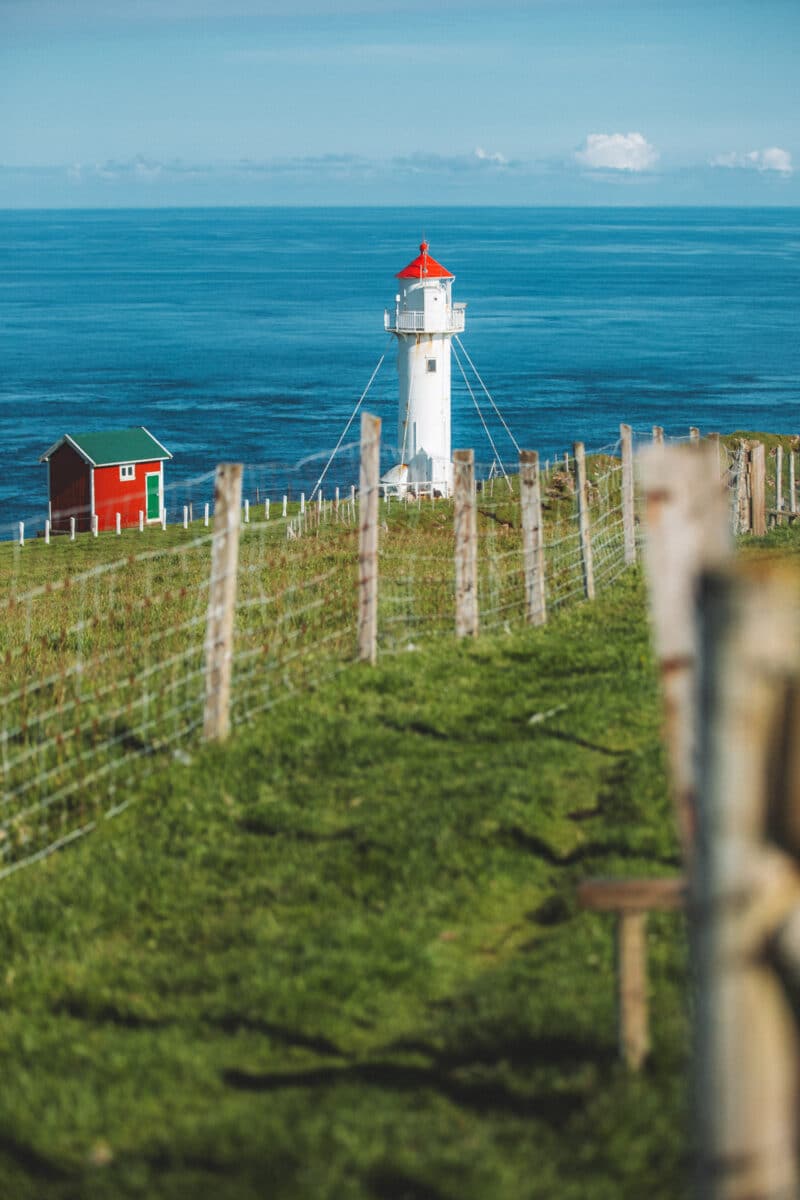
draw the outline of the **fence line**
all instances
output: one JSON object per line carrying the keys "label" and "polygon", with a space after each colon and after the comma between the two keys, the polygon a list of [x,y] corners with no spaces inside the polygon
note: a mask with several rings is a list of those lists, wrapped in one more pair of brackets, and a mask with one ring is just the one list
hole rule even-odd
{"label": "fence line", "polygon": [[[194,495],[177,525],[92,533],[0,545],[0,659],[5,667],[0,695],[0,876],[59,847],[124,805],[136,781],[205,738],[219,737],[298,690],[335,673],[354,659],[403,652],[428,638],[541,624],[565,604],[610,586],[636,558],[636,528],[632,447],[651,438],[622,425],[619,442],[585,453],[581,445],[542,468],[535,452],[521,452],[520,473],[496,488],[494,464],[475,464],[464,507],[471,544],[457,575],[453,501],[420,489],[379,496],[379,430],[371,427],[372,465],[357,500],[354,487],[317,494],[313,503],[267,496],[262,490],[245,506],[240,494],[215,501],[213,534],[203,494],[209,474],[188,488]],[[734,529],[752,526],[753,447],[744,443],[724,455],[724,471]],[[791,451],[788,507],[775,508],[787,520],[796,509]],[[258,468],[246,468],[239,478],[261,478]],[[457,619],[459,595],[472,606]],[[708,439],[717,448],[717,471],[723,458],[720,442]],[[369,542],[363,542],[369,509]]]}

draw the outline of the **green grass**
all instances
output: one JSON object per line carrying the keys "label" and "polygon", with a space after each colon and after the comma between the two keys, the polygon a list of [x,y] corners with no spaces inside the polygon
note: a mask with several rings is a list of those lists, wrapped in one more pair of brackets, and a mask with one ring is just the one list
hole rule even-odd
{"label": "green grass", "polygon": [[7,880],[0,889],[0,1042],[5,1067],[0,1102],[0,1191],[17,1199],[202,1196],[408,1200],[677,1198],[685,1183],[685,944],[681,917],[663,915],[649,923],[654,1051],[641,1077],[628,1075],[615,1057],[613,922],[575,909],[575,884],[592,873],[671,874],[679,869],[658,739],[659,712],[638,576],[634,574],[594,604],[566,611],[545,628],[456,646],[440,641],[371,670],[353,666],[322,687],[281,706],[222,748],[204,748],[190,764],[154,778],[137,804],[77,847]]}
{"label": "green grass", "polygon": [[[137,802],[82,842],[0,884],[0,1053],[0,1195],[22,1200],[114,1200],[118,1197],[327,1200],[673,1200],[686,1193],[688,1174],[686,939],[681,915],[653,915],[648,924],[653,1052],[641,1076],[624,1071],[615,1052],[613,919],[576,909],[575,885],[589,875],[671,875],[680,871],[659,740],[660,712],[640,578],[634,571],[592,604],[562,608],[544,630],[516,629],[467,643],[411,637],[407,621],[376,670],[352,665],[317,683],[297,675],[294,695],[239,730],[226,747],[192,747],[192,762],[162,767],[145,784],[117,773],[118,798]],[[391,589],[441,587],[440,599],[414,611],[424,634],[446,629],[449,535],[444,505],[392,518],[381,563]],[[322,532],[292,548],[274,534],[247,533],[245,597],[330,573],[339,616],[353,601],[352,561]],[[6,585],[46,583],[54,567],[78,551],[94,566],[119,553],[113,538],[71,546],[0,548],[0,571]],[[45,594],[41,629],[20,604],[3,627],[12,664],[40,673],[61,654],[58,644],[32,645],[58,630],[61,604]],[[150,618],[135,578],[121,574],[117,591],[84,591],[81,604],[101,618],[84,636],[102,639]],[[496,490],[483,521],[485,536],[514,543],[516,509]],[[747,553],[797,554],[798,535],[784,526]],[[185,600],[156,559],[148,571],[167,607]],[[282,629],[287,647],[304,629],[289,604],[265,629]],[[239,633],[259,645],[259,606],[252,606]],[[553,496],[550,520],[557,526],[568,503]],[[183,530],[162,535],[180,546]]]}

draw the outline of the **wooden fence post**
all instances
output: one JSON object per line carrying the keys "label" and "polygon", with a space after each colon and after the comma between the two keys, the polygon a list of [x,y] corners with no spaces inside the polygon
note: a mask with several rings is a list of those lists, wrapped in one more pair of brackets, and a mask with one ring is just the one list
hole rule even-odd
{"label": "wooden fence post", "polygon": [[711,468],[712,478],[717,479],[721,477],[722,473],[720,461],[720,436],[718,432],[708,433],[708,444],[714,451],[713,455],[709,452],[709,460]]}
{"label": "wooden fence post", "polygon": [[588,486],[586,472],[584,443],[577,442],[572,446],[575,463],[579,532],[584,589],[586,599],[594,599],[595,593],[590,524]]}
{"label": "wooden fence post", "polygon": [[690,427],[689,431],[690,439],[690,443],[695,444],[699,444],[700,440],[700,431],[698,427]]}
{"label": "wooden fence post", "polygon": [[782,444],[778,444],[776,448],[775,483],[775,499],[776,523],[781,524],[783,520],[783,461],[784,453]]}
{"label": "wooden fence post", "polygon": [[649,584],[649,599],[656,654],[659,662],[664,710],[664,735],[667,748],[677,824],[685,859],[690,859],[694,833],[696,707],[695,692],[697,649],[693,606],[698,577],[703,568],[723,562],[730,552],[731,542],[726,491],[719,479],[714,479],[706,459],[709,449],[681,446],[644,448],[639,455],[646,537],[644,554]]}
{"label": "wooden fence post", "polygon": [[751,530],[754,536],[761,537],[766,534],[766,484],[765,451],[763,443],[755,442],[751,445],[750,460]]}
{"label": "wooden fence post", "polygon": [[664,432],[663,427],[657,426],[653,426],[652,431],[652,441],[656,444],[664,444]]}
{"label": "wooden fence post", "polygon": [[216,468],[211,570],[205,646],[205,690],[204,737],[210,740],[222,740],[228,735],[230,724],[230,689],[233,655],[233,633],[236,595],[242,480],[242,464],[221,464]]}
{"label": "wooden fence post", "polygon": [[546,619],[545,572],[539,457],[538,452],[521,450],[519,458],[520,464],[520,486],[526,621],[535,625],[545,624]]}
{"label": "wooden fence post", "polygon": [[622,468],[621,487],[621,497],[624,547],[624,560],[626,565],[633,565],[636,561],[635,510],[635,495],[632,430],[629,424],[620,424],[620,431]]}
{"label": "wooden fence post", "polygon": [[358,650],[359,660],[375,664],[377,656],[378,552],[378,526],[381,420],[365,411],[361,418],[360,476],[359,491],[359,601]]}
{"label": "wooden fence post", "polygon": [[701,646],[698,823],[697,853],[690,907],[696,988],[695,1017],[694,1108],[699,1155],[696,1180],[697,1200],[792,1200],[800,1194],[798,1163],[798,1062],[800,1055],[796,1007],[800,957],[800,828],[798,817],[800,706],[800,612],[796,572],[760,563],[712,573],[702,578],[697,612]]}
{"label": "wooden fence post", "polygon": [[789,478],[789,511],[793,514],[797,513],[796,483],[795,474],[795,451],[789,450],[789,466],[788,470]]}
{"label": "wooden fence post", "polygon": [[751,527],[750,484],[750,472],[749,451],[748,444],[743,440],[739,440],[735,458],[736,474],[736,488],[734,501],[735,523],[735,532],[740,533],[750,532]]}
{"label": "wooden fence post", "polygon": [[474,452],[470,450],[454,451],[454,500],[456,637],[476,636],[479,628],[477,559],[477,527],[474,479]]}

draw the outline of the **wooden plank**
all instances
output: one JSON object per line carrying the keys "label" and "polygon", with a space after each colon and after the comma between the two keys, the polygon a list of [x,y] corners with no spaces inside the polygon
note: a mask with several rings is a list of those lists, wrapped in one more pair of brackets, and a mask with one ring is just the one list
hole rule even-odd
{"label": "wooden plank", "polygon": [[526,620],[534,626],[546,623],[545,570],[539,458],[538,452],[522,450],[520,454],[520,485]]}
{"label": "wooden plank", "polygon": [[789,476],[789,511],[793,514],[797,513],[796,481],[795,476],[795,452],[790,449],[788,462],[789,462],[788,470]]}
{"label": "wooden plank", "polygon": [[627,912],[668,911],[679,910],[685,906],[687,883],[684,876],[664,878],[608,879],[603,878],[587,880],[578,886],[577,894],[580,906],[589,910],[620,913]]}
{"label": "wooden plank", "polygon": [[577,499],[580,547],[585,598],[594,599],[595,591],[589,508],[589,498],[586,471],[584,443],[576,442],[573,446],[573,454],[575,462],[576,492]]}
{"label": "wooden plank", "polygon": [[230,690],[233,656],[233,636],[237,579],[242,479],[242,464],[225,463],[216,468],[211,569],[205,643],[205,686],[204,737],[208,740],[224,740],[230,728]]}
{"label": "wooden plank", "polygon": [[626,565],[633,565],[636,561],[635,510],[635,486],[632,430],[629,424],[620,424],[620,431],[622,469],[621,490],[621,497],[623,528],[624,558]]}
{"label": "wooden plank", "polygon": [[477,561],[477,524],[474,479],[474,452],[470,450],[454,451],[454,503],[456,634],[459,638],[467,636],[476,636],[479,630]]}
{"label": "wooden plank", "polygon": [[751,444],[750,455],[750,489],[751,511],[751,530],[754,536],[763,537],[766,533],[766,476],[765,449],[763,443],[755,442]]}
{"label": "wooden plank", "polygon": [[645,532],[644,554],[649,586],[649,599],[655,647],[659,663],[664,710],[664,730],[677,823],[684,855],[688,860],[693,842],[695,773],[695,679],[697,652],[694,602],[697,580],[704,567],[722,563],[732,550],[726,489],[714,475],[707,460],[713,449],[706,444],[700,446],[646,447],[639,453]]}
{"label": "wooden plank", "polygon": [[[361,413],[361,451],[359,493],[359,599],[358,654],[360,660],[375,664],[377,657],[378,554],[378,526],[381,420],[372,414]],[[301,495],[301,506],[304,499]]]}
{"label": "wooden plank", "polygon": [[699,1158],[696,1175],[696,1200],[762,1200],[800,1195],[797,1149],[799,1040],[794,996],[800,965],[797,931],[800,926],[800,836],[797,818],[800,729],[800,594],[796,572],[766,561],[712,573],[701,580],[698,609],[701,640],[698,824],[697,855],[691,897],[695,1032],[694,1109]]}

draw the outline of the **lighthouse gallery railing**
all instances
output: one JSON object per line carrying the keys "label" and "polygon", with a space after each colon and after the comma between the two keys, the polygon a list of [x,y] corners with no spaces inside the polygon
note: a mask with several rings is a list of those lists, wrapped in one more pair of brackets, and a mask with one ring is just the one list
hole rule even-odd
{"label": "lighthouse gallery railing", "polygon": [[388,332],[463,332],[465,328],[465,305],[455,305],[442,315],[427,314],[427,323],[425,312],[416,310],[396,311],[385,310],[384,319],[384,328]]}

